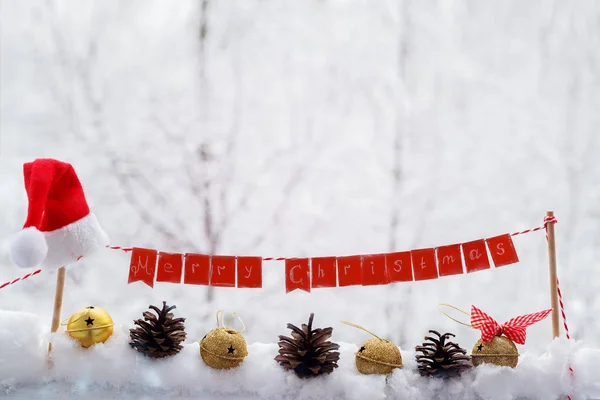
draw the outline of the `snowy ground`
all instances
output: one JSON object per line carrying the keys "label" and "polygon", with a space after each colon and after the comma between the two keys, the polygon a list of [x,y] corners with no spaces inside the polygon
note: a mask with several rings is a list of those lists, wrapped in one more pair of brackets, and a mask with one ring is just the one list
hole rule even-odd
{"label": "snowy ground", "polygon": [[[358,350],[358,345],[341,342],[339,367],[331,375],[309,380],[302,380],[283,370],[273,359],[277,352],[277,344],[252,343],[248,347],[249,355],[239,368],[226,371],[212,370],[201,361],[198,342],[187,344],[181,353],[168,359],[156,361],[146,358],[129,348],[127,326],[117,325],[113,336],[104,343],[85,350],[63,332],[55,335],[53,353],[53,368],[47,369],[45,338],[49,337],[36,315],[3,311],[0,315],[0,340],[4,344],[0,358],[0,384],[5,395],[16,398],[26,396],[72,398],[84,395],[88,398],[99,398],[111,395],[120,398],[210,398],[217,396],[227,399],[262,398],[275,399],[403,399],[411,400],[434,399],[479,399],[492,400],[533,399],[546,400],[558,398],[567,393],[575,395],[574,399],[589,399],[600,396],[600,382],[596,368],[600,360],[600,352],[563,339],[556,339],[541,356],[521,355],[519,365],[514,369],[492,366],[480,366],[457,380],[447,381],[420,377],[417,371],[412,349],[401,349],[404,367],[388,377],[358,374],[354,365],[354,353]],[[577,373],[575,381],[571,381],[567,368],[569,360]]]}
{"label": "snowy ground", "polygon": [[[495,3],[392,0],[296,1],[283,4],[265,1],[210,1],[204,48],[197,41],[202,12],[198,0],[165,1],[23,1],[3,1],[1,49],[0,188],[0,280],[10,280],[22,274],[8,260],[8,242],[22,227],[27,207],[20,166],[36,157],[55,157],[74,163],[90,204],[114,244],[173,251],[274,256],[327,256],[399,251],[461,242],[540,225],[546,209],[557,211],[559,273],[572,335],[590,346],[600,347],[600,300],[589,278],[595,275],[600,257],[599,131],[600,83],[597,68],[600,2],[590,0],[579,3],[506,1]],[[217,308],[240,312],[249,327],[250,341],[268,343],[288,321],[301,321],[313,310],[322,322],[332,324],[352,313],[356,322],[405,346],[413,346],[429,328],[441,326],[474,342],[477,334],[438,317],[437,303],[446,302],[467,310],[473,303],[500,320],[548,308],[547,252],[542,232],[514,239],[521,263],[506,268],[425,282],[366,288],[323,289],[284,295],[283,262],[265,262],[263,290],[216,289],[209,300],[206,288],[158,283],[154,290],[127,283],[127,255],[103,252],[68,272],[64,312],[66,316],[87,303],[105,307],[122,324],[136,317],[149,305],[165,300],[175,304],[194,330],[211,322]],[[1,291],[0,309],[35,312],[50,323],[54,278],[50,273]],[[541,351],[547,344],[551,324],[547,320],[529,329],[528,351]],[[212,204],[210,219],[220,240],[206,236],[205,200]],[[198,158],[199,149],[209,153],[208,161]],[[361,339],[349,331],[347,342]],[[194,182],[207,185],[195,191]]]}

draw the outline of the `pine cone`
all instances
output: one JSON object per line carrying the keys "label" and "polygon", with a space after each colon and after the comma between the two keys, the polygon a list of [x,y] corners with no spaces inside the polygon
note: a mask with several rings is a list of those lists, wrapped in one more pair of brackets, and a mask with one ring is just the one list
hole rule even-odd
{"label": "pine cone", "polygon": [[436,338],[425,336],[426,342],[421,346],[416,346],[415,351],[423,353],[416,355],[419,373],[423,376],[433,376],[447,378],[459,376],[463,371],[472,368],[470,357],[466,354],[466,350],[461,348],[458,344],[451,342],[446,342],[446,339],[456,336],[451,333],[446,333],[442,335],[438,331],[430,330],[429,332],[437,336]]}
{"label": "pine cone", "polygon": [[299,377],[304,378],[313,377],[322,374],[328,374],[338,367],[337,362],[341,353],[332,351],[339,349],[339,345],[326,340],[332,336],[333,327],[312,329],[312,325],[314,314],[310,313],[308,325],[302,323],[302,330],[291,324],[287,324],[287,328],[292,330],[292,337],[279,336],[279,354],[274,358],[285,370],[293,370]]}
{"label": "pine cone", "polygon": [[184,347],[180,344],[187,338],[184,324],[185,318],[173,318],[173,314],[169,312],[177,306],[167,306],[164,300],[162,310],[152,305],[148,307],[155,311],[156,315],[149,311],[143,313],[144,320],[140,319],[133,322],[138,327],[130,329],[130,335],[132,342],[129,343],[131,347],[147,356],[154,358],[159,358],[171,356],[176,354]]}

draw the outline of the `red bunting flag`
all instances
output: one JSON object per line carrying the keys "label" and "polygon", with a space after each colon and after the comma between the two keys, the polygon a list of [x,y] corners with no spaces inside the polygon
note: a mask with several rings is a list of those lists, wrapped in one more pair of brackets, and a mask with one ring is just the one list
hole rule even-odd
{"label": "red bunting flag", "polygon": [[183,264],[183,254],[176,254],[160,252],[159,254],[157,272],[156,281],[159,282],[180,283],[182,274]]}
{"label": "red bunting flag", "polygon": [[337,257],[337,261],[338,272],[339,286],[341,287],[357,285],[362,285],[362,256],[358,255],[354,256]]}
{"label": "red bunting flag", "polygon": [[488,257],[485,243],[486,242],[482,239],[461,244],[465,260],[466,269],[468,273],[474,272],[490,268],[489,258]]}
{"label": "red bunting flag", "polygon": [[235,256],[211,256],[211,278],[210,285],[220,287],[235,287],[236,271],[236,260]]}
{"label": "red bunting flag", "polygon": [[509,234],[505,234],[495,237],[486,239],[487,244],[495,267],[499,267],[519,262],[519,259],[511,237]]}
{"label": "red bunting flag", "polygon": [[458,274],[463,274],[463,266],[461,254],[461,248],[460,244],[454,244],[456,245],[451,245],[439,247],[436,250],[437,262],[440,276],[446,276]]}
{"label": "red bunting flag", "polygon": [[436,263],[435,249],[431,248],[423,249],[412,250],[411,253],[412,262],[414,274],[414,279],[417,281],[423,280],[434,279],[438,278],[438,274],[437,270]]}
{"label": "red bunting flag", "polygon": [[[159,282],[181,283],[182,272],[184,284],[208,285],[220,287],[262,288],[262,260],[285,260],[286,286],[286,293],[299,289],[310,292],[311,288],[340,287],[356,285],[370,286],[398,282],[430,280],[445,276],[468,273],[491,268],[488,251],[496,267],[512,264],[519,261],[511,235],[504,234],[495,237],[458,244],[382,254],[359,255],[339,257],[289,258],[249,256],[226,256],[218,255],[166,253],[144,248],[122,248],[132,252],[131,257],[128,283],[141,281],[153,288],[155,279]],[[531,231],[544,229],[540,227]]]}
{"label": "red bunting flag", "polygon": [[256,257],[242,256],[237,258],[237,287],[242,288],[262,288],[262,257]]}
{"label": "red bunting flag", "polygon": [[336,287],[337,282],[336,269],[337,266],[336,261],[336,257],[318,257],[311,259],[312,283],[312,288]]}
{"label": "red bunting flag", "polygon": [[371,255],[364,255],[363,258],[363,283],[362,281],[363,286],[380,285],[389,283],[389,277],[388,272],[386,267],[385,254],[375,254]]}
{"label": "red bunting flag", "polygon": [[286,259],[285,262],[286,284],[286,294],[294,290],[300,289],[310,293],[310,275],[309,258],[300,258],[298,259]]}
{"label": "red bunting flag", "polygon": [[210,255],[194,254],[189,253],[185,255],[185,267],[184,284],[209,285],[210,271]]}
{"label": "red bunting flag", "polygon": [[133,248],[132,251],[130,263],[130,267],[128,280],[128,284],[138,281],[141,281],[153,288],[157,257],[157,251],[152,249],[138,248]]}
{"label": "red bunting flag", "polygon": [[389,276],[389,282],[413,281],[413,276],[411,254],[408,250],[405,252],[399,252],[387,254],[385,256],[387,269]]}

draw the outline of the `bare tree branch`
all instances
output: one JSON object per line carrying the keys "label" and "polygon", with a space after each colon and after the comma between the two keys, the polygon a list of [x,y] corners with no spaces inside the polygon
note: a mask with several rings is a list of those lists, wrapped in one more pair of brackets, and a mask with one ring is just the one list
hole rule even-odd
{"label": "bare tree branch", "polygon": [[[141,220],[149,226],[166,240],[171,243],[178,242],[191,249],[197,248],[191,240],[182,238],[181,235],[171,229],[156,217],[155,211],[149,209],[139,200],[141,196],[134,194],[136,192],[131,183],[128,175],[121,172],[118,167],[118,160],[113,156],[109,155],[114,176],[123,189],[125,199],[138,214]],[[147,189],[149,188],[142,185],[142,188]],[[153,190],[152,186],[149,187]]]}
{"label": "bare tree branch", "polygon": [[286,183],[282,191],[282,196],[275,210],[271,215],[270,221],[268,225],[269,229],[265,230],[255,237],[247,248],[255,248],[262,244],[267,237],[267,234],[271,233],[271,229],[279,224],[281,217],[283,214],[294,190],[302,181],[302,175],[305,168],[303,164],[299,164],[295,169]]}

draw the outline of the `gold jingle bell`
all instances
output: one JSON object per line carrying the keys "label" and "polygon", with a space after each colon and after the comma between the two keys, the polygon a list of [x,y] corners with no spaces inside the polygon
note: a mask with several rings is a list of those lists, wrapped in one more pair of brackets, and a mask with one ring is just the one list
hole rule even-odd
{"label": "gold jingle bell", "polygon": [[[478,308],[472,305],[470,314],[451,305],[442,303],[440,305],[440,311],[449,318],[463,325],[473,328],[481,330],[482,336],[488,339],[488,335],[495,331],[495,335],[490,337],[490,340],[485,342],[480,338],[476,343],[471,353],[472,364],[476,366],[486,363],[514,368],[517,366],[519,354],[515,344],[512,339],[521,344],[525,344],[525,328],[546,318],[553,310],[549,309],[513,318],[501,325],[497,323],[494,319]],[[471,324],[464,323],[454,318],[442,311],[441,306],[447,306],[471,317]],[[518,329],[519,334],[513,337],[509,334],[503,334],[510,329]]]}
{"label": "gold jingle bell", "polygon": [[[237,331],[228,327],[230,321],[233,315],[237,315],[237,313],[232,313],[229,318],[227,325],[223,324],[223,316],[219,322],[219,311],[217,314],[217,328],[210,331],[200,342],[200,354],[204,362],[209,366],[215,369],[231,369],[239,366],[248,354],[246,342],[241,333],[245,330],[245,326],[241,331]],[[243,324],[238,315],[239,322]]]}
{"label": "gold jingle bell", "polygon": [[77,311],[68,319],[66,332],[72,337],[78,340],[83,347],[87,348],[97,343],[103,343],[113,334],[114,326],[113,320],[106,310],[99,307],[92,306],[88,306]]}
{"label": "gold jingle bell", "polygon": [[403,368],[401,353],[399,348],[393,343],[387,340],[381,338],[362,327],[346,321],[340,321],[343,323],[362,330],[374,336],[375,337],[365,342],[355,354],[355,359],[357,370],[363,374],[391,374],[395,368]]}
{"label": "gold jingle bell", "polygon": [[510,339],[505,336],[494,336],[490,342],[483,342],[480,338],[476,343],[471,354],[473,366],[477,366],[484,363],[494,364],[500,366],[505,366],[513,368],[517,367],[519,354],[515,344]]}
{"label": "gold jingle bell", "polygon": [[400,349],[393,343],[387,340],[376,338],[372,338],[363,344],[356,354],[356,366],[359,372],[363,374],[387,374],[392,373],[394,368],[403,368]]}

